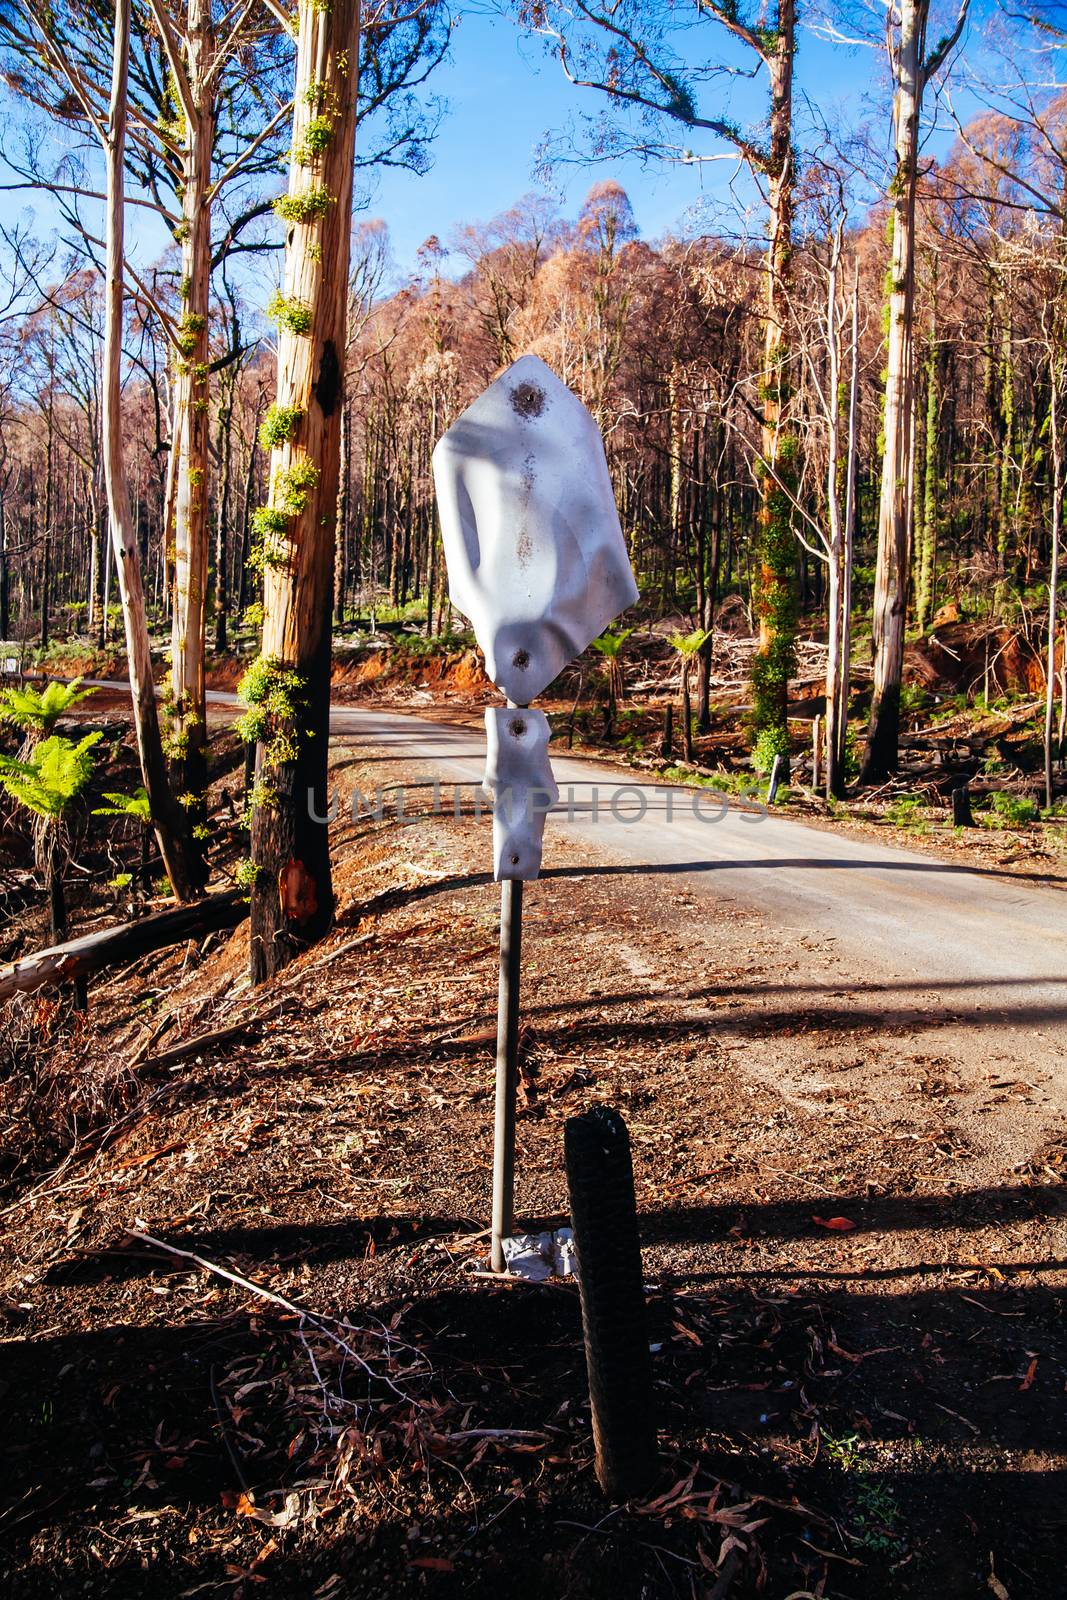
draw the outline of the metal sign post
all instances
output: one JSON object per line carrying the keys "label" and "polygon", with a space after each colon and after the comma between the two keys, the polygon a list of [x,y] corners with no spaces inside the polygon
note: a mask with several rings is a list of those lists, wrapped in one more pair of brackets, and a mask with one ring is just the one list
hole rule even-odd
{"label": "metal sign post", "polygon": [[493,1272],[506,1271],[503,1240],[511,1235],[513,1227],[514,1160],[517,1083],[523,880],[505,879],[501,887],[498,1013],[496,1059],[493,1179],[491,1231],[491,1263]]}
{"label": "metal sign post", "polygon": [[619,522],[600,433],[587,410],[538,357],[522,356],[484,391],[441,438],[434,451],[433,466],[451,602],[471,622],[490,676],[508,702],[486,710],[487,766],[484,787],[493,799],[494,873],[502,885],[492,1215],[492,1268],[507,1270],[506,1242],[512,1234],[523,882],[539,876],[545,816],[558,797],[548,756],[548,719],[530,704],[638,595]]}

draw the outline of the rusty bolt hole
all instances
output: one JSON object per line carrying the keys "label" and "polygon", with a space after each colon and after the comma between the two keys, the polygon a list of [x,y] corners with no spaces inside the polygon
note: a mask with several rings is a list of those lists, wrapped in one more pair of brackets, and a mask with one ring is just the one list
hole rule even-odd
{"label": "rusty bolt hole", "polygon": [[515,718],[508,724],[509,732],[517,738],[521,738],[525,734],[527,726],[524,720],[520,718]]}
{"label": "rusty bolt hole", "polygon": [[545,394],[541,388],[530,382],[519,383],[511,393],[511,405],[520,417],[533,418],[541,415],[545,406]]}
{"label": "rusty bolt hole", "polygon": [[513,665],[520,670],[525,670],[529,665],[530,659],[529,652],[524,649],[517,650],[513,657]]}

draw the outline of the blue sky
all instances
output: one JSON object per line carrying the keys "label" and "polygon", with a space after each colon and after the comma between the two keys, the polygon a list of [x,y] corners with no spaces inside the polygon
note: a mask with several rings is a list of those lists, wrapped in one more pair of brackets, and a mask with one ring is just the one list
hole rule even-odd
{"label": "blue sky", "polygon": [[[570,120],[599,113],[606,97],[572,87],[538,40],[525,36],[504,16],[475,11],[465,10],[454,34],[450,57],[421,91],[447,102],[429,173],[420,176],[390,168],[362,176],[370,185],[360,217],[385,219],[391,237],[394,284],[414,271],[417,249],[433,233],[446,242],[457,223],[489,220],[536,187],[536,153],[547,133],[565,128]],[[702,217],[709,230],[725,225],[751,190],[732,162],[689,166],[627,158],[590,166],[562,165],[555,170],[552,186],[565,214],[574,216],[591,184],[612,177],[627,189],[642,236],[653,241],[669,231],[698,231]],[[871,147],[877,157],[889,153],[887,77],[881,50],[831,44],[802,29],[797,56],[797,120],[801,146],[808,142],[807,130],[820,119],[853,130],[869,119]],[[754,83],[736,78],[698,90],[699,108],[717,114],[731,113],[742,126],[762,119],[767,84],[762,74]],[[128,238],[141,262],[150,260],[165,244],[157,225],[135,207],[128,216]],[[706,22],[695,22],[684,37],[690,64],[700,64],[703,52],[720,48],[724,35]],[[39,233],[51,228],[52,207],[40,196],[6,196],[12,212],[32,207]],[[717,149],[710,137],[691,135],[694,151],[704,155]],[[12,96],[4,95],[0,115],[22,120]],[[979,23],[993,0],[977,0],[972,49]],[[949,140],[944,134],[933,142],[939,154]],[[955,10],[955,0],[935,0],[938,5]],[[463,263],[455,258],[445,269],[462,270]]]}
{"label": "blue sky", "polygon": [[[364,215],[388,222],[398,274],[411,271],[419,245],[432,233],[445,240],[458,222],[489,219],[538,186],[535,179],[536,152],[547,132],[564,128],[570,118],[597,113],[605,104],[604,96],[569,85],[557,63],[546,56],[539,40],[526,39],[504,18],[465,13],[455,33],[450,59],[432,78],[429,88],[449,103],[435,147],[432,170],[420,177],[400,171],[384,171],[375,178]],[[633,157],[588,167],[558,166],[551,188],[561,196],[565,211],[573,215],[591,184],[603,178],[615,178],[627,190],[643,236],[651,240],[695,221],[694,210],[708,200],[728,203],[733,164],[679,165],[643,162]],[[879,51],[835,46],[804,33],[798,53],[797,70],[800,89],[828,119],[840,112],[852,122],[872,111],[883,94],[884,69]],[[735,93],[734,108],[738,121],[760,117],[766,81]],[[692,31],[692,46],[717,44],[716,31],[706,24]],[[694,149],[703,154],[717,148],[709,138],[701,145],[694,136]],[[701,103],[711,108],[715,90],[702,90]]]}

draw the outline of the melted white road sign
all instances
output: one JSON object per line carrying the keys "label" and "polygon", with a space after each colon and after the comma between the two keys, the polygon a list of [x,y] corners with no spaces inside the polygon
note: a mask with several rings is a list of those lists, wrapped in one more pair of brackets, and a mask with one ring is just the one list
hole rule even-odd
{"label": "melted white road sign", "polygon": [[487,673],[511,702],[525,707],[638,596],[615,505],[601,436],[586,408],[537,356],[524,355],[493,382],[440,439],[432,457],[451,601],[470,621],[485,657]]}
{"label": "melted white road sign", "polygon": [[[451,600],[472,624],[491,678],[512,704],[486,713],[488,758],[485,786],[494,796],[494,858],[496,879],[502,880],[492,1218],[492,1267],[500,1273],[508,1267],[506,1243],[512,1233],[519,1022],[519,979],[523,882],[539,875],[545,811],[557,795],[548,758],[549,724],[529,703],[638,596],[616,510],[602,440],[587,409],[536,356],[524,355],[492,383],[436,444],[433,465]],[[520,1250],[534,1273],[549,1271],[536,1239],[518,1241]]]}

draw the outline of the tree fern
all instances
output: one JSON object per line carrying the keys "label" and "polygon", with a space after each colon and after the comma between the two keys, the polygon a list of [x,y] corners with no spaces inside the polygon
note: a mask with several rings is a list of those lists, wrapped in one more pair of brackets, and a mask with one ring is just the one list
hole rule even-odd
{"label": "tree fern", "polygon": [[94,764],[92,749],[104,736],[97,730],[76,743],[61,736],[53,735],[40,742],[26,761],[0,756],[0,784],[17,803],[50,823],[58,823],[91,776]]}
{"label": "tree fern", "polygon": [[105,805],[94,808],[93,814],[100,816],[113,816],[130,818],[147,827],[151,824],[152,819],[149,799],[146,790],[140,786],[132,795],[128,796],[118,793],[105,793],[103,797]]}
{"label": "tree fern", "polygon": [[693,762],[692,720],[690,686],[690,676],[692,663],[697,654],[711,636],[705,629],[698,628],[687,634],[675,633],[669,636],[669,643],[679,656],[681,662],[682,720],[683,754],[687,762]]}
{"label": "tree fern", "polygon": [[18,686],[0,690],[0,719],[29,732],[51,734],[60,718],[68,712],[72,706],[96,692],[93,688],[81,689],[81,678],[77,678],[68,683],[50,681],[43,691],[30,687]]}
{"label": "tree fern", "polygon": [[592,641],[592,647],[610,660],[616,660],[619,656],[626,641],[635,630],[632,628],[616,630],[609,629],[603,634]]}
{"label": "tree fern", "polygon": [[684,662],[692,659],[707,641],[710,635],[706,630],[699,628],[686,635],[677,632],[670,635],[668,641],[671,646],[682,658]]}

